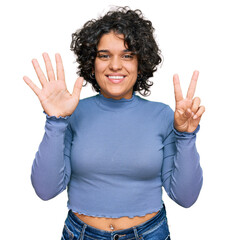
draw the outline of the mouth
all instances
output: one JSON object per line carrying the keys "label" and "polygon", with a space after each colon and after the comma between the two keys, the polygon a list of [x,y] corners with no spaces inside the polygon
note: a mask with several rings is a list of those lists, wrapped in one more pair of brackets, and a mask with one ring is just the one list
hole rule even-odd
{"label": "mouth", "polygon": [[119,83],[123,81],[126,76],[124,75],[106,75],[106,76],[110,82],[111,81],[113,83]]}

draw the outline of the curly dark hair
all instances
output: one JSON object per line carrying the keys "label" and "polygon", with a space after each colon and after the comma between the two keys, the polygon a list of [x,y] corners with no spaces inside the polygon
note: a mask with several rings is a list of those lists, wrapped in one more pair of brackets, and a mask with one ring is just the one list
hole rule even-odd
{"label": "curly dark hair", "polygon": [[[88,82],[92,84],[92,88],[97,92],[101,90],[95,78],[91,75],[94,69],[94,64],[97,53],[97,47],[102,35],[112,31],[117,34],[124,34],[124,43],[130,51],[132,51],[136,54],[138,61],[138,69],[139,73],[135,84],[133,87],[133,91],[138,91],[142,96],[147,96],[151,93],[149,89],[154,83],[149,81],[149,80],[157,69],[157,65],[161,62],[160,51],[153,35],[154,31],[151,21],[145,19],[142,13],[139,9],[133,10],[126,6],[127,7],[116,7],[118,9],[107,12],[104,16],[97,19],[93,19],[85,23],[83,27],[72,34],[72,41],[70,47],[77,57],[77,61],[79,64],[77,74],[86,80],[85,87]],[[144,93],[140,92],[144,90]]]}

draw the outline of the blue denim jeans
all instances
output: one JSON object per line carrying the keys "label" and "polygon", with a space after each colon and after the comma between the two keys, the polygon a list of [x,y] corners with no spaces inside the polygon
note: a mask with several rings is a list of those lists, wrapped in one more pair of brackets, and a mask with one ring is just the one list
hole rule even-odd
{"label": "blue denim jeans", "polygon": [[107,231],[101,230],[86,224],[81,220],[69,209],[68,215],[65,221],[61,240],[118,240],[116,239],[123,240],[170,240],[170,234],[168,226],[167,221],[165,206],[163,204],[163,208],[159,212],[159,213],[152,218],[143,223],[127,229],[114,231]]}

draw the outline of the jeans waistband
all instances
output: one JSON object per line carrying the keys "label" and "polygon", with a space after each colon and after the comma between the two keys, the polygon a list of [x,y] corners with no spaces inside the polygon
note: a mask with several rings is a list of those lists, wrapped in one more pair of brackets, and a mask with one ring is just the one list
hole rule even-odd
{"label": "jeans waistband", "polygon": [[[72,210],[69,210],[68,215],[68,217],[72,224],[78,229],[84,233],[86,231],[87,236],[89,233],[94,234],[101,237],[99,239],[103,239],[113,237],[111,239],[115,239],[113,236],[117,235],[122,236],[120,235],[125,236],[125,235],[129,236],[126,239],[128,239],[132,238],[130,236],[137,238],[135,239],[140,239],[138,235],[140,235],[145,232],[152,228],[157,226],[165,217],[166,219],[166,211],[164,203],[163,206],[157,214],[152,218],[140,224],[127,229],[112,231],[107,231],[96,228],[86,224],[73,213]],[[124,237],[120,239],[125,239],[125,238]]]}

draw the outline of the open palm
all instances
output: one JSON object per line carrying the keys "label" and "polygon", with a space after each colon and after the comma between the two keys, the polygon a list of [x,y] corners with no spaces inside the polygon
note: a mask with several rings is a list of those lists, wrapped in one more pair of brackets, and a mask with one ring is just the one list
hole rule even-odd
{"label": "open palm", "polygon": [[183,98],[183,95],[181,89],[179,78],[177,74],[174,75],[173,78],[174,89],[176,105],[175,109],[174,118],[174,125],[175,129],[181,132],[193,132],[197,127],[205,110],[205,106],[200,106],[201,99],[198,97],[193,98],[195,91],[199,73],[198,71],[194,71],[188,90],[186,98]]}
{"label": "open palm", "polygon": [[79,77],[75,83],[72,95],[70,94],[66,87],[64,70],[62,60],[60,54],[55,55],[56,64],[57,80],[55,77],[54,71],[49,57],[47,53],[43,53],[43,58],[45,63],[48,79],[45,76],[39,65],[38,61],[35,59],[32,60],[32,63],[40,82],[42,86],[42,89],[38,88],[27,76],[22,77],[26,83],[34,92],[37,95],[44,110],[49,116],[63,117],[71,115],[76,108],[78,104],[80,98],[80,94],[82,87],[83,82],[83,78]]}

